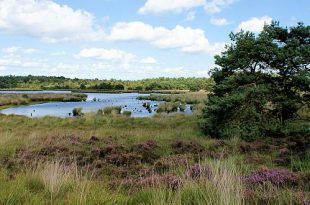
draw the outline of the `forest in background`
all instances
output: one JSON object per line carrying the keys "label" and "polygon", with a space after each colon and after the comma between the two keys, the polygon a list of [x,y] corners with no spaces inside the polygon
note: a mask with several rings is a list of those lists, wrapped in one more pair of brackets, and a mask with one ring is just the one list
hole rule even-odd
{"label": "forest in background", "polygon": [[212,78],[166,78],[164,77],[160,78],[137,80],[132,81],[126,80],[118,80],[112,79],[108,80],[90,79],[78,79],[76,78],[72,79],[63,77],[47,76],[34,76],[30,75],[26,76],[14,76],[0,76],[0,89],[42,89],[44,90],[61,89],[104,90],[120,90],[118,91],[127,90],[140,91],[163,90],[189,90],[193,91],[206,90],[210,90],[214,84]]}

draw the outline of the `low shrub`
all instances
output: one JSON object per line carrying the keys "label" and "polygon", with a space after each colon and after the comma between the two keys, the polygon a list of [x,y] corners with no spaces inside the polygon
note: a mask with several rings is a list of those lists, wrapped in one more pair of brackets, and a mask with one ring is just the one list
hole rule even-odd
{"label": "low shrub", "polygon": [[82,116],[83,115],[82,110],[82,108],[74,108],[72,112],[73,114],[73,116]]}
{"label": "low shrub", "polygon": [[263,184],[267,182],[269,182],[275,185],[291,185],[296,183],[297,182],[297,178],[296,174],[286,169],[263,169],[254,172],[245,178],[245,180],[248,184],[252,185],[259,184]]}

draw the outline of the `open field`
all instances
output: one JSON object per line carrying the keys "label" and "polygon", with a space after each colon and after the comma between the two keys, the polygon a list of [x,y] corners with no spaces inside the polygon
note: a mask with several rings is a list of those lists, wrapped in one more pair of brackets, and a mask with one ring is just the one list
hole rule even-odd
{"label": "open field", "polygon": [[43,93],[39,94],[0,94],[0,109],[6,108],[9,107],[23,105],[36,104],[48,102],[53,102],[57,101],[61,102],[84,101],[86,100],[87,96],[83,94],[58,94]]}
{"label": "open field", "polygon": [[0,161],[1,165],[0,174],[0,204],[155,204],[299,204],[305,204],[309,202],[310,174],[309,136],[291,139],[261,139],[250,143],[242,141],[237,138],[230,140],[215,140],[203,135],[199,128],[199,118],[195,115],[175,115],[171,116],[157,115],[152,118],[137,118],[102,116],[87,114],[82,117],[60,119],[52,117],[36,118],[32,119],[25,117],[0,115]]}

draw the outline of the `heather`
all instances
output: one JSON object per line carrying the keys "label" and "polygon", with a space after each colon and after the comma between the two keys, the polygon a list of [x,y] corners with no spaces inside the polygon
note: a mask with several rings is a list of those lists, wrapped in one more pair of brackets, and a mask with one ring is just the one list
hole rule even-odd
{"label": "heather", "polygon": [[[30,118],[19,116],[0,116],[0,128],[1,134],[0,153],[1,171],[0,180],[3,188],[0,189],[0,202],[6,204],[35,204],[39,203],[64,204],[207,204],[302,204],[309,199],[310,175],[309,164],[309,135],[298,138],[274,139],[270,138],[248,142],[236,138],[228,140],[220,140],[209,138],[199,131],[199,118],[195,115],[157,115],[152,118],[130,118],[120,115],[111,116],[86,113],[82,116],[71,118],[57,118],[53,117],[35,118]],[[276,164],[277,158],[286,156],[289,152],[292,160],[285,164]],[[304,144],[304,148],[298,148],[298,144]]]}
{"label": "heather", "polygon": [[[231,42],[220,55],[215,57],[216,67],[210,71],[211,78],[207,80],[191,78],[169,79],[162,78],[137,81],[86,81],[80,85],[80,89],[94,89],[107,90],[120,89],[127,90],[134,89],[142,91],[162,89],[173,89],[184,90],[177,93],[151,95],[140,99],[164,101],[158,105],[143,101],[143,108],[150,110],[156,106],[157,112],[152,118],[131,118],[129,113],[123,113],[121,107],[110,107],[104,108],[95,113],[88,113],[78,108],[73,110],[73,117],[64,118],[50,117],[34,118],[12,115],[0,115],[0,204],[138,204],[171,205],[204,204],[227,205],[281,204],[304,205],[310,204],[310,155],[309,108],[309,53],[310,27],[300,23],[294,27],[281,27],[277,21],[266,25],[261,33],[242,32],[230,34]],[[4,79],[10,81],[17,80],[15,86],[35,86],[27,81],[23,84],[18,83],[22,78],[12,76]],[[54,78],[46,78],[50,84],[41,86],[55,86],[53,81],[71,81],[70,79]],[[189,102],[193,114],[182,114]],[[80,82],[77,78],[73,87],[77,87]],[[32,79],[32,75],[25,78]],[[196,92],[184,91],[188,89]]]}

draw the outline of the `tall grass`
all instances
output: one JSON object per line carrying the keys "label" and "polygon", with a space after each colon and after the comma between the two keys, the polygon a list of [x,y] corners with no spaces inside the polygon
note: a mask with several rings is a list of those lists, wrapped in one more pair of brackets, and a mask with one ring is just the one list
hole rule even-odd
{"label": "tall grass", "polygon": [[[273,204],[298,204],[295,199],[298,192],[309,196],[309,191],[301,187],[281,187],[270,184],[250,186],[243,181],[244,177],[261,165],[243,161],[244,157],[255,154],[255,152],[242,153],[238,150],[243,142],[236,138],[229,141],[219,141],[205,137],[200,130],[197,116],[177,114],[172,116],[159,115],[152,118],[129,118],[121,115],[117,117],[87,113],[83,116],[76,118],[65,118],[47,117],[35,119],[19,116],[0,116],[0,204],[104,204],[129,204],[180,205],[213,204],[217,205],[262,204],[269,200]],[[118,178],[113,172],[98,174],[94,171],[101,171],[112,164],[103,164],[104,166],[97,170],[92,169],[88,166],[79,165],[73,160],[62,161],[50,150],[48,157],[36,154],[44,148],[63,148],[68,150],[66,154],[76,151],[83,154],[77,156],[92,157],[91,152],[103,150],[109,145],[121,145],[122,149],[128,149],[129,153],[122,153],[118,156],[136,156],[137,145],[142,143],[142,148],[147,150],[148,146],[147,141],[156,141],[156,146],[153,151],[160,156],[154,162],[138,163],[138,170],[152,168],[152,174],[145,177],[155,177],[167,175],[179,177],[182,183],[177,187],[168,186],[164,182],[142,185],[138,183],[128,186],[126,180],[139,180],[141,176],[131,176],[124,178]],[[215,151],[217,155],[200,155],[196,158],[190,153],[176,153],[171,145],[179,141],[194,142],[205,148],[207,154]],[[187,172],[194,163],[209,167],[211,171],[209,176],[201,175],[196,178],[187,176]],[[310,170],[309,165],[309,155],[292,163],[293,170],[306,172]],[[21,153],[26,154],[30,152],[35,153],[27,164],[18,163],[24,157],[17,154]],[[168,163],[168,169],[163,171],[156,169],[155,162],[162,162]],[[271,160],[274,153],[266,153],[262,152],[258,156],[265,157]],[[176,161],[183,156],[188,161]],[[262,166],[275,166],[270,163],[266,163]],[[247,195],[249,191],[254,194],[251,198]],[[119,167],[130,171],[131,167]],[[95,141],[89,140],[94,136]],[[100,158],[104,163],[105,157]],[[112,154],[119,154],[117,150]]]}
{"label": "tall grass", "polygon": [[57,101],[64,102],[81,101],[85,101],[87,97],[85,94],[61,94],[45,93],[43,93],[38,94],[0,94],[0,108],[4,106],[10,106],[24,105],[33,103],[46,102]]}
{"label": "tall grass", "polygon": [[187,178],[183,176],[185,180],[179,189],[174,190],[166,186],[145,188],[136,194],[130,199],[128,204],[140,204],[163,205],[177,205],[200,204],[225,205],[240,205],[245,204],[243,197],[244,187],[240,176],[240,172],[234,162],[233,158],[223,160],[215,160],[202,163],[201,166],[207,163],[210,167],[212,171],[212,175],[208,178],[202,177],[196,180]]}

